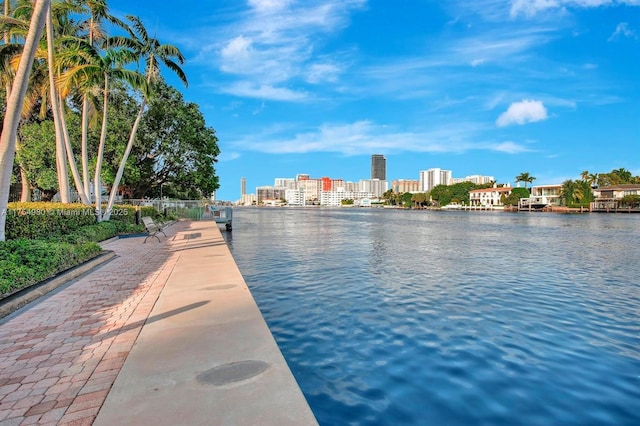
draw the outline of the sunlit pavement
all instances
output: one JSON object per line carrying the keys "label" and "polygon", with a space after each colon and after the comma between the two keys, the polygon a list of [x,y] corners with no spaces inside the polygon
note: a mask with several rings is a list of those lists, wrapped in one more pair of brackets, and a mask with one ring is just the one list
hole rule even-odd
{"label": "sunlit pavement", "polygon": [[[215,223],[206,222],[178,222],[166,229],[160,243],[154,238],[124,238],[105,244],[105,249],[116,252],[116,257],[61,289],[11,315],[0,324],[0,425],[53,424],[89,425],[95,422],[106,424],[176,424],[176,420],[192,424],[215,424],[232,424],[237,421],[263,419],[263,424],[313,424],[315,420],[254,303]],[[267,371],[257,378],[248,373],[227,383],[216,383],[215,371],[198,385],[197,375],[224,365],[243,365],[244,359],[262,359]],[[172,345],[174,352],[162,358],[167,340],[178,327],[181,346]],[[162,381],[171,376],[171,383],[187,383],[188,387],[172,386],[154,394],[154,381]],[[171,407],[168,415],[162,412],[165,397],[191,410],[191,415]],[[289,398],[288,406],[280,407],[278,393]],[[202,340],[203,326],[217,330]],[[122,397],[133,406],[122,408]],[[205,283],[212,291],[202,292]],[[253,405],[254,396],[261,403]],[[163,298],[163,290],[170,295]]]}

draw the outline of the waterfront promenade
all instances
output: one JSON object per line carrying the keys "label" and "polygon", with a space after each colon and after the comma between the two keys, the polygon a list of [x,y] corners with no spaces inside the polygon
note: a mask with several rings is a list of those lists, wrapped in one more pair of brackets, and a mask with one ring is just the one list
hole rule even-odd
{"label": "waterfront promenade", "polygon": [[0,321],[0,425],[44,424],[83,425],[205,424],[210,425],[267,424],[316,424],[315,419],[263,319],[215,223],[204,222],[179,222],[166,229],[167,237],[160,236],[161,244],[151,237],[145,245],[142,238],[118,239],[103,246],[117,254],[113,259],[47,296]]}

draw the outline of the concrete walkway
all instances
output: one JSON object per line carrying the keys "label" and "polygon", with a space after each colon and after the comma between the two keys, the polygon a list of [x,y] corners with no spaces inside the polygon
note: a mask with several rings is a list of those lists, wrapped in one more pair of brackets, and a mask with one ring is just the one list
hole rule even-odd
{"label": "concrete walkway", "polygon": [[44,424],[97,425],[179,425],[250,425],[304,425],[317,423],[265,323],[215,223],[211,222],[180,222],[167,229],[161,243],[151,237],[145,245],[142,238],[121,239],[105,245],[106,249],[114,251],[117,257],[36,303],[30,305],[0,322],[0,425]]}

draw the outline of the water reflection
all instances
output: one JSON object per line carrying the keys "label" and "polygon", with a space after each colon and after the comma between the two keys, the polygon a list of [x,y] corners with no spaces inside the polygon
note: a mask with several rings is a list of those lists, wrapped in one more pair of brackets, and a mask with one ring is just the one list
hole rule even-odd
{"label": "water reflection", "polygon": [[575,215],[460,212],[388,211],[359,209],[235,209],[232,252],[286,358],[321,424],[640,424],[640,278],[639,215]]}

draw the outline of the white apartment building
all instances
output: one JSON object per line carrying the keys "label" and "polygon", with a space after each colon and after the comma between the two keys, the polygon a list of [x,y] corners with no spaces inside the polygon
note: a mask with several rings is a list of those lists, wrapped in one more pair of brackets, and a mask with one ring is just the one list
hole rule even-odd
{"label": "white apartment building", "polygon": [[360,180],[359,185],[359,191],[362,192],[372,193],[377,197],[381,197],[388,189],[388,183],[386,180],[374,179],[369,179],[365,180]]}
{"label": "white apartment building", "polygon": [[289,178],[276,178],[274,182],[274,187],[278,188],[289,189],[298,189],[298,183],[295,179]]}
{"label": "white apartment building", "polygon": [[306,201],[319,200],[322,187],[320,180],[316,179],[311,179],[307,180],[298,180],[298,188],[304,192]]}
{"label": "white apartment building", "polygon": [[285,192],[285,199],[288,205],[295,206],[305,206],[305,194],[304,190],[300,189],[287,189]]}
{"label": "white apartment building", "polygon": [[433,168],[425,171],[420,171],[420,190],[425,192],[429,191],[434,187],[438,185],[450,185],[452,180],[452,170],[443,170],[439,168]]}
{"label": "white apartment building", "polygon": [[372,198],[373,194],[367,192],[357,191],[344,191],[339,190],[335,191],[321,191],[320,204],[322,206],[341,206],[341,201],[348,199],[359,200],[367,198]]}
{"label": "white apartment building", "polygon": [[239,202],[240,205],[249,206],[254,204],[257,203],[257,199],[255,194],[243,194],[240,201]]}
{"label": "white apartment building", "polygon": [[480,184],[478,185],[494,182],[495,180],[496,179],[492,176],[472,175],[471,176],[467,176],[463,178],[452,178],[452,184],[455,184],[465,182],[471,182],[475,184]]}
{"label": "white apartment building", "polygon": [[360,183],[347,181],[348,182],[343,182],[341,186],[335,187],[334,186],[334,191],[356,192],[360,192],[360,186],[359,184]]}

